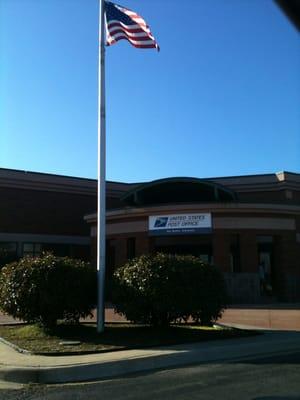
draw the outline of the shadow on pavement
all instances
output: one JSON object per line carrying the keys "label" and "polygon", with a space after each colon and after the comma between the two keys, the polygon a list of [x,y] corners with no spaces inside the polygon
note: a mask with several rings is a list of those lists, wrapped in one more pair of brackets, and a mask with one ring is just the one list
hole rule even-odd
{"label": "shadow on pavement", "polygon": [[[282,365],[286,364],[293,365],[300,365],[300,351],[298,352],[292,352],[285,354],[272,355],[263,357],[261,356],[257,356],[257,358],[241,360],[233,360],[228,362],[228,363],[233,364],[237,363],[244,364],[253,364],[257,365],[270,364],[278,364]],[[300,395],[296,398],[300,400]],[[267,400],[267,398],[264,399]]]}
{"label": "shadow on pavement", "polygon": [[300,397],[298,396],[268,396],[266,397],[256,397],[251,400],[300,400]]}

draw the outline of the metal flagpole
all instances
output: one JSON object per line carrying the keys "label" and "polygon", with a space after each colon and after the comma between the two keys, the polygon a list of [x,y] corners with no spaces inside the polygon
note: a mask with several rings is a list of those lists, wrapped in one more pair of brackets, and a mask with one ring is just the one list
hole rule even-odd
{"label": "metal flagpole", "polygon": [[105,55],[104,32],[104,0],[99,0],[99,43],[98,78],[98,179],[97,202],[97,285],[97,329],[98,333],[104,332],[105,312],[104,296],[105,284],[105,258],[106,236],[106,232],[105,228],[106,224],[106,197],[105,199],[106,189],[105,187],[106,183],[106,159],[105,155],[106,151],[105,122]]}

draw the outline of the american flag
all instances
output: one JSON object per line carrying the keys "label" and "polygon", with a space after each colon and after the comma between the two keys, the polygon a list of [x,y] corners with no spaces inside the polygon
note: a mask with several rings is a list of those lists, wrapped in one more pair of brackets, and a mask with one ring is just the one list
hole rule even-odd
{"label": "american flag", "polygon": [[159,47],[148,26],[143,18],[134,12],[128,9],[108,1],[105,1],[105,10],[106,32],[107,46],[111,45],[122,39],[126,39],[134,46],[138,48],[156,48],[159,52]]}

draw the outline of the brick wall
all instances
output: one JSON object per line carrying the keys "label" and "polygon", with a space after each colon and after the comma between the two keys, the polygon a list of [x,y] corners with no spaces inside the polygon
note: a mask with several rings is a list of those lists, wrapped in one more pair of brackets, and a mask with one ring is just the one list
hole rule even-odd
{"label": "brick wall", "polygon": [[10,233],[16,232],[23,233],[57,234],[66,235],[89,235],[89,227],[83,219],[84,215],[95,210],[96,206],[96,196],[63,193],[46,191],[29,190],[6,188],[0,188],[0,231]]}

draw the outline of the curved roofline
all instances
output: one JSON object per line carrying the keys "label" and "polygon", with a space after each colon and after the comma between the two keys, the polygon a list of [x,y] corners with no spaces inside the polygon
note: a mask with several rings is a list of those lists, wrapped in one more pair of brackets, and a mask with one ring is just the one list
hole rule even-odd
{"label": "curved roofline", "polygon": [[125,201],[131,196],[136,196],[140,192],[142,192],[145,188],[149,188],[163,184],[168,183],[183,183],[181,182],[189,183],[204,184],[211,187],[222,190],[222,191],[226,192],[232,196],[233,200],[237,200],[237,195],[233,190],[226,187],[218,183],[205,179],[196,178],[192,177],[169,177],[171,178],[166,178],[155,180],[149,182],[143,183],[139,185],[125,193],[120,199],[121,201]]}

